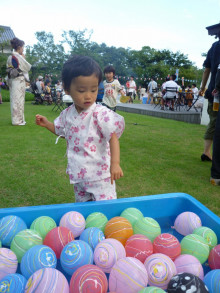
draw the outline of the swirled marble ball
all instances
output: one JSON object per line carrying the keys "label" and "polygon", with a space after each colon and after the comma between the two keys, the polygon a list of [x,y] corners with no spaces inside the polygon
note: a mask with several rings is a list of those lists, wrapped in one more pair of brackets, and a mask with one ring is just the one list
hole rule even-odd
{"label": "swirled marble ball", "polygon": [[209,253],[209,246],[206,240],[201,236],[195,234],[191,234],[186,236],[181,240],[181,254],[189,254],[193,255],[199,260],[201,264],[206,263],[204,262],[208,259]]}
{"label": "swirled marble ball", "polygon": [[122,243],[124,246],[126,241],[132,234],[133,236],[133,229],[131,223],[126,219],[122,217],[115,217],[111,219],[110,219],[107,224],[106,224],[104,233],[107,239],[108,238],[112,238],[116,239]]}
{"label": "swirled marble ball", "polygon": [[212,270],[216,269],[220,269],[220,244],[218,245],[216,245],[211,251],[209,255],[208,260],[209,265]]}
{"label": "swirled marble ball", "polygon": [[109,277],[109,289],[110,291],[114,291],[118,293],[132,293],[137,292],[146,287],[148,283],[148,275],[145,267],[142,262],[135,258],[131,257],[126,257],[118,260],[111,270]]}
{"label": "swirled marble ball", "polygon": [[120,258],[124,258],[126,255],[125,249],[123,245],[118,240],[109,238],[100,242],[96,247],[94,251],[94,261],[97,266],[102,269],[102,271],[106,273],[110,273],[111,269]]}
{"label": "swirled marble ball", "polygon": [[8,215],[10,216],[6,216],[0,219],[0,239],[2,243],[3,246],[7,246],[10,247],[11,243],[12,240],[17,233],[28,228],[26,224],[20,217],[12,215]]}
{"label": "swirled marble ball", "polygon": [[84,216],[80,213],[75,211],[70,211],[63,215],[60,221],[59,226],[65,227],[67,228],[73,233],[74,237],[75,238],[79,236],[85,228],[86,223],[85,220]]}
{"label": "swirled marble ball", "polygon": [[43,244],[50,247],[55,252],[57,259],[60,259],[60,255],[62,251],[62,250],[65,246],[65,245],[74,240],[74,238],[73,234],[68,228],[64,227],[56,227],[47,233],[46,237],[44,239]]}
{"label": "swirled marble ball", "polygon": [[67,274],[71,275],[80,267],[86,264],[92,264],[93,262],[93,253],[92,249],[89,245],[89,244],[84,241],[80,240],[76,240],[67,244],[62,250],[60,258],[61,266],[63,269]]}
{"label": "swirled marble ball", "polygon": [[25,229],[16,234],[11,243],[11,249],[16,255],[19,263],[20,263],[23,256],[27,250],[36,245],[41,245],[43,242],[43,240],[39,233],[37,231],[29,229]]}
{"label": "swirled marble ball", "polygon": [[185,236],[193,233],[193,231],[197,228],[202,226],[202,224],[201,220],[199,216],[192,212],[184,212],[180,214],[179,214],[175,220],[174,225],[175,230],[180,234]]}
{"label": "swirled marble ball", "polygon": [[10,274],[5,277],[4,278],[0,280],[0,292],[11,293],[23,293],[25,289],[25,286],[27,282],[26,278],[23,275],[15,273],[16,274]]}
{"label": "swirled marble ball", "polygon": [[53,218],[46,216],[42,216],[37,218],[31,223],[30,229],[35,230],[40,234],[43,239],[44,239],[48,232],[57,226],[55,220],[54,222]]}
{"label": "swirled marble ball", "polygon": [[171,258],[165,255],[160,253],[155,253],[157,254],[153,254],[150,256],[145,260],[144,265],[146,268],[148,275],[149,281],[149,285],[151,286],[155,286],[160,288],[166,290],[169,282],[172,277],[177,274],[175,265]]}
{"label": "swirled marble ball", "polygon": [[0,280],[9,274],[13,274],[17,271],[18,263],[17,258],[14,252],[11,250],[7,248],[0,248]]}
{"label": "swirled marble ball", "polygon": [[145,288],[139,291],[138,293],[167,293],[165,291],[157,287],[151,286],[146,288]]}
{"label": "swirled marble ball", "polygon": [[218,241],[217,236],[213,230],[207,227],[203,226],[202,226],[198,228],[196,228],[193,232],[193,234],[196,234],[202,236],[207,242],[209,246],[210,250],[210,252],[212,248],[217,245]]}
{"label": "swirled marble ball", "polygon": [[95,265],[91,264],[89,266],[89,264],[81,267],[76,270],[72,276],[70,282],[70,293],[85,293],[89,292],[94,293],[106,293],[108,288],[108,282],[107,278],[105,274],[100,268]]}
{"label": "swirled marble ball", "polygon": [[96,227],[100,229],[104,234],[104,230],[106,225],[108,221],[107,217],[102,213],[98,212],[94,212],[89,215],[88,216],[86,219],[86,228],[92,227]]}
{"label": "swirled marble ball", "polygon": [[219,293],[220,291],[220,269],[215,269],[217,270],[212,270],[205,275],[204,280],[203,280],[208,289],[210,293]]}
{"label": "swirled marble ball", "polygon": [[79,239],[84,241],[88,243],[94,251],[95,247],[99,244],[98,243],[105,239],[104,233],[98,228],[94,227],[90,227],[90,228],[85,229],[81,234]]}
{"label": "swirled marble ball", "polygon": [[195,256],[186,254],[185,254],[178,256],[174,261],[178,274],[181,273],[190,273],[198,277],[202,280],[204,279],[204,271],[202,266],[200,262]]}
{"label": "swirled marble ball", "polygon": [[131,257],[132,257],[139,259],[143,264],[145,260],[145,259],[153,253],[153,245],[151,241],[144,235],[140,234],[135,234],[128,238],[125,245],[126,256]]}
{"label": "swirled marble ball", "polygon": [[176,275],[170,280],[170,281],[168,285],[167,292],[170,293],[209,293],[209,290],[200,278],[192,274],[188,273],[181,273]]}
{"label": "swirled marble ball", "polygon": [[154,239],[153,245],[153,249],[154,253],[160,253],[164,254],[168,256],[174,261],[181,253],[181,246],[177,238],[171,234],[167,233],[162,233],[164,234],[161,234]]}
{"label": "swirled marble ball", "polygon": [[135,223],[135,222],[140,219],[144,217],[143,213],[138,209],[136,208],[128,208],[126,209],[122,212],[120,216],[126,218],[132,225],[133,228]]}
{"label": "swirled marble ball", "polygon": [[26,284],[25,291],[25,293],[52,293],[50,292],[57,293],[69,293],[69,285],[67,280],[63,274],[59,271],[54,268],[44,268],[37,271],[33,274],[31,276],[28,280]]}
{"label": "swirled marble ball", "polygon": [[161,234],[161,230],[160,226],[158,222],[152,218],[148,217],[144,217],[139,220],[136,221],[134,225],[134,234],[142,234],[144,235],[153,242],[156,237]]}
{"label": "swirled marble ball", "polygon": [[56,268],[57,262],[56,256],[54,252],[50,247],[43,245],[36,245],[31,248],[26,252],[22,258],[20,268],[23,275],[24,276],[28,279],[33,273],[40,269],[48,267],[52,268]]}

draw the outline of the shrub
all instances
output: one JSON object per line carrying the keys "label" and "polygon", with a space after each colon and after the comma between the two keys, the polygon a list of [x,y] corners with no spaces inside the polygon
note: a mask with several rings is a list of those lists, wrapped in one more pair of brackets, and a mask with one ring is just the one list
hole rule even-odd
{"label": "shrub", "polygon": [[[3,89],[2,88],[1,93],[3,102],[10,102],[10,94],[9,90]],[[26,92],[25,97],[25,101],[34,101],[34,94],[30,93],[31,92]]]}

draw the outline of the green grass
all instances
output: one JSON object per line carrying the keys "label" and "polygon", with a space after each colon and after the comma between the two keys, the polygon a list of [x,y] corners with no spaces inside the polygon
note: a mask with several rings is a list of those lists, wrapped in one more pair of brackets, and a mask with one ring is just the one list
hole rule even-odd
{"label": "green grass", "polygon": [[[207,162],[201,162],[200,158],[203,148],[203,137],[205,130],[205,126],[190,124],[181,122],[122,112],[118,112],[125,117],[126,127],[120,140],[121,150],[121,163],[124,173],[124,177],[117,181],[117,188],[118,198],[178,192],[187,193],[196,198],[215,213],[220,215],[219,188],[212,186],[209,182],[211,164]],[[67,162],[65,157],[66,145],[65,140],[60,139],[57,145],[55,145],[56,137],[45,129],[35,125],[35,115],[39,113],[46,116],[52,121],[58,116],[59,112],[52,112],[52,106],[37,106],[27,102],[25,106],[25,117],[28,125],[21,127],[12,126],[10,118],[10,103],[3,103],[0,107],[0,130],[1,134],[0,153],[0,172],[1,176],[0,193],[0,207],[24,206],[74,202],[74,196],[73,189],[65,172]]]}
{"label": "green grass", "polygon": [[[1,89],[1,93],[3,102],[10,102],[10,94],[9,90],[3,89]],[[25,101],[34,101],[34,94],[30,93],[31,92],[26,92],[25,95]]]}

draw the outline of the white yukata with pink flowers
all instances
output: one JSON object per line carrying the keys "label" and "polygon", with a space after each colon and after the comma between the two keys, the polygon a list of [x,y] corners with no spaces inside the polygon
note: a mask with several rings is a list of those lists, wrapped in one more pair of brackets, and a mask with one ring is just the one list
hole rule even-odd
{"label": "white yukata with pink flowers", "polygon": [[110,170],[110,147],[109,142],[113,133],[116,133],[118,138],[122,135],[124,128],[124,118],[106,107],[94,103],[89,109],[85,110],[80,113],[78,113],[74,105],[73,105],[61,112],[60,116],[56,118],[54,122],[56,135],[64,137],[67,141],[67,156],[68,160],[67,171],[70,179],[70,183],[74,185],[74,189],[76,202],[82,202],[92,200],[100,200],[113,199],[117,198],[115,187],[115,183],[111,185]]}

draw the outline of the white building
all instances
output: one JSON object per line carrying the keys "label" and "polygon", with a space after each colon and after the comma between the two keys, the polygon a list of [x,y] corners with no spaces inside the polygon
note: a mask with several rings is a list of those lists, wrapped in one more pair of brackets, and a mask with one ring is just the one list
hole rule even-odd
{"label": "white building", "polygon": [[0,53],[10,54],[12,51],[10,43],[10,40],[14,38],[15,36],[13,31],[10,27],[6,26],[4,26],[0,25]]}

